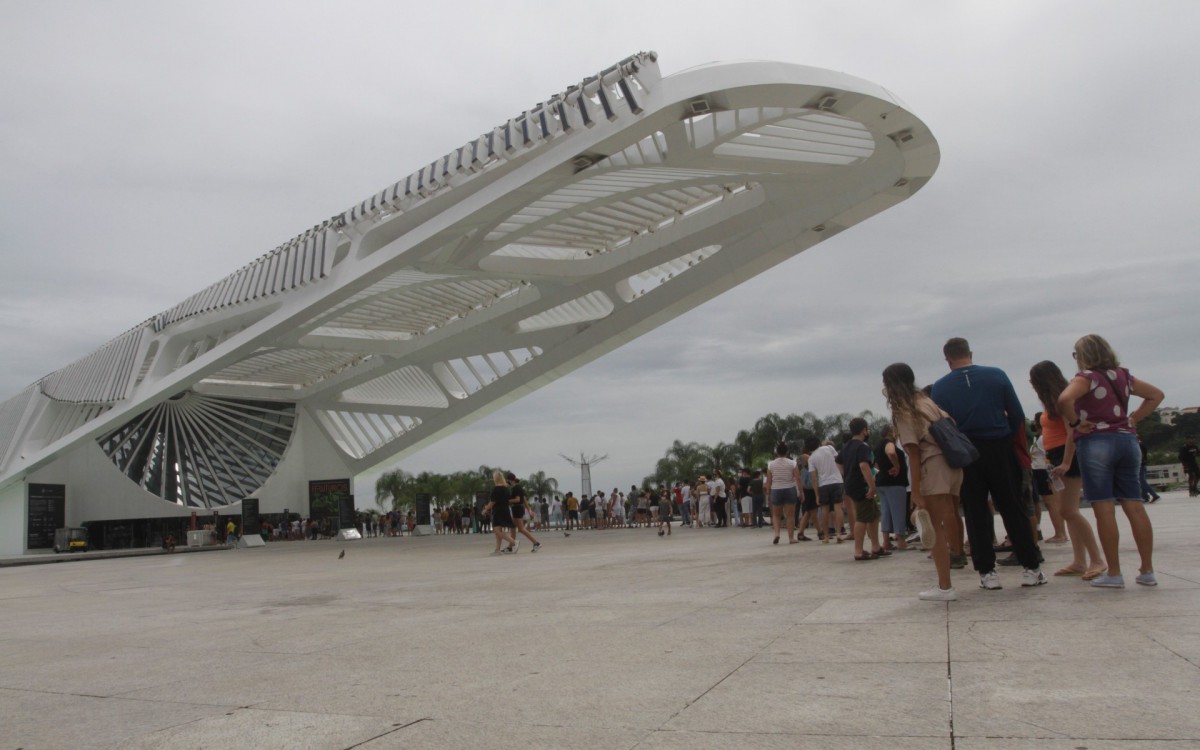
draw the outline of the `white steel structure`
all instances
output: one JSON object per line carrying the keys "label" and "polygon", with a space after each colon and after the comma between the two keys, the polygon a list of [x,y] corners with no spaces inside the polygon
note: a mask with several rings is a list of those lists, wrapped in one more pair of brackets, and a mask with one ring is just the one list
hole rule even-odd
{"label": "white steel structure", "polygon": [[642,52],[536,105],[279,247],[0,404],[0,553],[20,551],[25,483],[65,483],[69,525],[89,520],[182,514],[259,497],[261,511],[304,510],[306,480],[356,474],[425,446],[915,193],[939,165],[939,147],[928,129],[884,88],[826,70],[772,62],[710,64],[662,78],[654,54]]}

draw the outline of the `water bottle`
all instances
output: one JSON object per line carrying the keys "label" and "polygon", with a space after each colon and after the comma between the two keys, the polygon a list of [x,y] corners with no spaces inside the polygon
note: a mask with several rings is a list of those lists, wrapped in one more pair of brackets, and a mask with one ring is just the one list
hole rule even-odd
{"label": "water bottle", "polygon": [[1061,477],[1053,473],[1053,470],[1050,476],[1052,489],[1056,492],[1061,492],[1065,489],[1065,485]]}

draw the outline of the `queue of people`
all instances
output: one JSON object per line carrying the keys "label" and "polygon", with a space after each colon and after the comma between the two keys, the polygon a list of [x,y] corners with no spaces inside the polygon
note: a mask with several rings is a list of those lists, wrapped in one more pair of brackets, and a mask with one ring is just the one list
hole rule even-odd
{"label": "queue of people", "polygon": [[[972,563],[985,591],[1003,588],[996,564],[1021,566],[1021,587],[1041,586],[1047,582],[1037,541],[1038,517],[1033,496],[1053,498],[1044,506],[1055,509],[1065,528],[1057,527],[1052,541],[1072,543],[1073,561],[1053,575],[1081,577],[1095,587],[1117,589],[1126,586],[1119,559],[1115,506],[1119,503],[1131,527],[1139,555],[1138,585],[1157,586],[1152,560],[1153,534],[1139,478],[1142,459],[1136,436],[1136,424],[1154,411],[1163,399],[1162,391],[1123,368],[1111,346],[1099,335],[1087,335],[1076,341],[1072,355],[1079,369],[1069,382],[1053,362],[1043,360],[1030,369],[1030,382],[1042,405],[1033,456],[1026,441],[1025,417],[1011,381],[1001,369],[976,365],[967,340],[956,337],[946,342],[943,352],[950,370],[926,392],[917,389],[912,369],[900,362],[883,370],[884,391],[910,468],[913,505],[928,512],[938,586],[920,593],[922,600],[953,600],[958,596],[950,581],[951,556],[969,547]],[[930,427],[948,418],[975,450],[976,458],[964,464],[948,461],[947,448]],[[1011,557],[997,561],[992,511],[1001,516]],[[1093,508],[1097,535],[1079,510],[1081,496]],[[1034,454],[1038,456],[1042,475],[1035,474]],[[965,521],[966,547],[958,540]],[[1130,409],[1133,395],[1141,401]]]}

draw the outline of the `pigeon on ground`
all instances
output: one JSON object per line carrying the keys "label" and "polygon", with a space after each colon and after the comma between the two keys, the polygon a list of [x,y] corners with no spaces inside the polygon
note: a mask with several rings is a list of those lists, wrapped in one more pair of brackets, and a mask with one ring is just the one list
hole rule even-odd
{"label": "pigeon on ground", "polygon": [[564,537],[570,537],[570,533],[565,531],[564,532]]}
{"label": "pigeon on ground", "polygon": [[338,559],[341,559],[345,557],[345,550],[343,549],[340,553],[338,557]]}

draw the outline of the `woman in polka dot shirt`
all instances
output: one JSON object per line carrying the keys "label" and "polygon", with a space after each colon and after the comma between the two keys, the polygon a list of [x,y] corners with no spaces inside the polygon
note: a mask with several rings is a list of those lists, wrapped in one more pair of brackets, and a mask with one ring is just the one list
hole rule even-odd
{"label": "woman in polka dot shirt", "polygon": [[[1119,501],[1130,524],[1141,562],[1137,583],[1149,586],[1157,585],[1152,566],[1153,530],[1142,497],[1138,475],[1141,459],[1136,434],[1136,424],[1154,411],[1164,398],[1163,391],[1145,381],[1133,378],[1128,369],[1122,367],[1108,341],[1097,335],[1087,335],[1076,341],[1073,354],[1080,370],[1063,391],[1058,402],[1059,414],[1073,431],[1083,482],[1083,495],[1092,505],[1101,546],[1108,564],[1108,573],[1091,581],[1091,585],[1104,588],[1125,588],[1118,557],[1119,532],[1116,524],[1115,503]],[[1129,412],[1130,395],[1142,398],[1136,410]]]}

